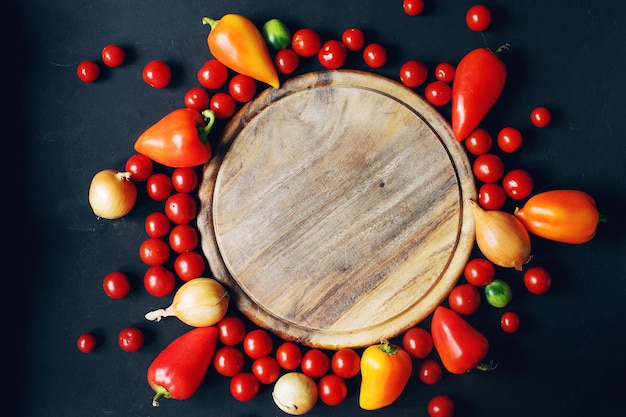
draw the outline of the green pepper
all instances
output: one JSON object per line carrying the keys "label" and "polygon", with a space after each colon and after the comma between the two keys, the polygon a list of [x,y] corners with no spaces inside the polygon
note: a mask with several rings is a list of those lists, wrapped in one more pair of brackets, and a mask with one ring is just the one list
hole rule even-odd
{"label": "green pepper", "polygon": [[288,47],[291,41],[291,33],[287,26],[280,20],[275,18],[268,21],[263,25],[262,30],[263,35],[268,44],[272,46],[275,50],[280,50],[284,49]]}

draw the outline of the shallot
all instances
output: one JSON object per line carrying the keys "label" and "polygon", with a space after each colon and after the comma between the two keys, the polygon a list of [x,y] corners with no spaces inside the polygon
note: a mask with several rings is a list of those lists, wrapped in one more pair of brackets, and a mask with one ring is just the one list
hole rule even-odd
{"label": "shallot", "polygon": [[164,317],[174,316],[186,324],[195,327],[205,327],[214,325],[222,319],[226,314],[228,308],[229,300],[228,292],[218,281],[212,278],[201,277],[192,279],[181,286],[175,294],[171,305],[165,309],[160,309],[149,312],[145,315],[145,318],[152,321],[159,321]]}
{"label": "shallot", "polygon": [[472,200],[467,200],[475,219],[476,244],[486,258],[496,265],[507,268],[514,268],[521,271],[523,266],[531,259],[531,244],[529,234],[524,225],[513,214],[500,210],[485,210]]}

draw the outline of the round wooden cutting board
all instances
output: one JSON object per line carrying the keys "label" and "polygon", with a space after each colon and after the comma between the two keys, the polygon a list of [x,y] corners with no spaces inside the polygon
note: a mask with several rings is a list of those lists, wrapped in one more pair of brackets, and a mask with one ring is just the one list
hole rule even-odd
{"label": "round wooden cutting board", "polygon": [[279,89],[268,89],[241,109],[227,126],[210,162],[205,166],[199,196],[201,204],[198,222],[204,251],[214,276],[229,289],[234,303],[249,319],[285,339],[320,348],[363,347],[395,336],[424,319],[442,302],[461,274],[474,245],[474,220],[465,199],[474,199],[476,192],[470,163],[461,144],[456,141],[445,119],[418,95],[398,82],[366,72],[340,70],[310,73],[289,80]]}

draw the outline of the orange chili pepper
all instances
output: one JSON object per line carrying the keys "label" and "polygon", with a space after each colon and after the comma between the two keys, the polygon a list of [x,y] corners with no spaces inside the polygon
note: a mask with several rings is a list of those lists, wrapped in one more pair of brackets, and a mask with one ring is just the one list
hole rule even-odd
{"label": "orange chili pepper", "polygon": [[523,208],[516,208],[514,214],[532,234],[547,239],[564,243],[579,244],[590,241],[596,234],[598,222],[607,220],[597,211],[595,200],[591,196],[584,192],[576,190],[553,190],[536,194],[527,200]]}
{"label": "orange chili pepper", "polygon": [[392,404],[402,393],[412,373],[412,358],[405,350],[400,347],[384,341],[377,345],[369,346],[363,353],[361,359],[361,369],[362,379],[359,397],[359,406],[366,410],[375,410]]}
{"label": "orange chili pepper", "polygon": [[207,44],[212,55],[229,68],[241,74],[247,75],[259,81],[264,82],[278,89],[280,84],[275,66],[263,37],[261,33],[251,20],[239,14],[228,14],[217,20],[206,17],[201,20],[212,27],[207,39]]}

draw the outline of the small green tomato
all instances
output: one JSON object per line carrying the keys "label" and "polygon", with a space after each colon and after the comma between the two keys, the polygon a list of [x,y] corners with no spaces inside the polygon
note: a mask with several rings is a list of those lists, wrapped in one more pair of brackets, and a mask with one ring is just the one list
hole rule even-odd
{"label": "small green tomato", "polygon": [[484,287],[485,294],[487,302],[492,306],[498,308],[502,308],[508,305],[512,300],[512,289],[508,283],[501,279],[495,279]]}
{"label": "small green tomato", "polygon": [[268,21],[263,25],[262,30],[263,35],[267,43],[272,46],[276,50],[281,50],[286,48],[290,45],[291,41],[291,33],[287,26],[280,20],[275,18]]}

